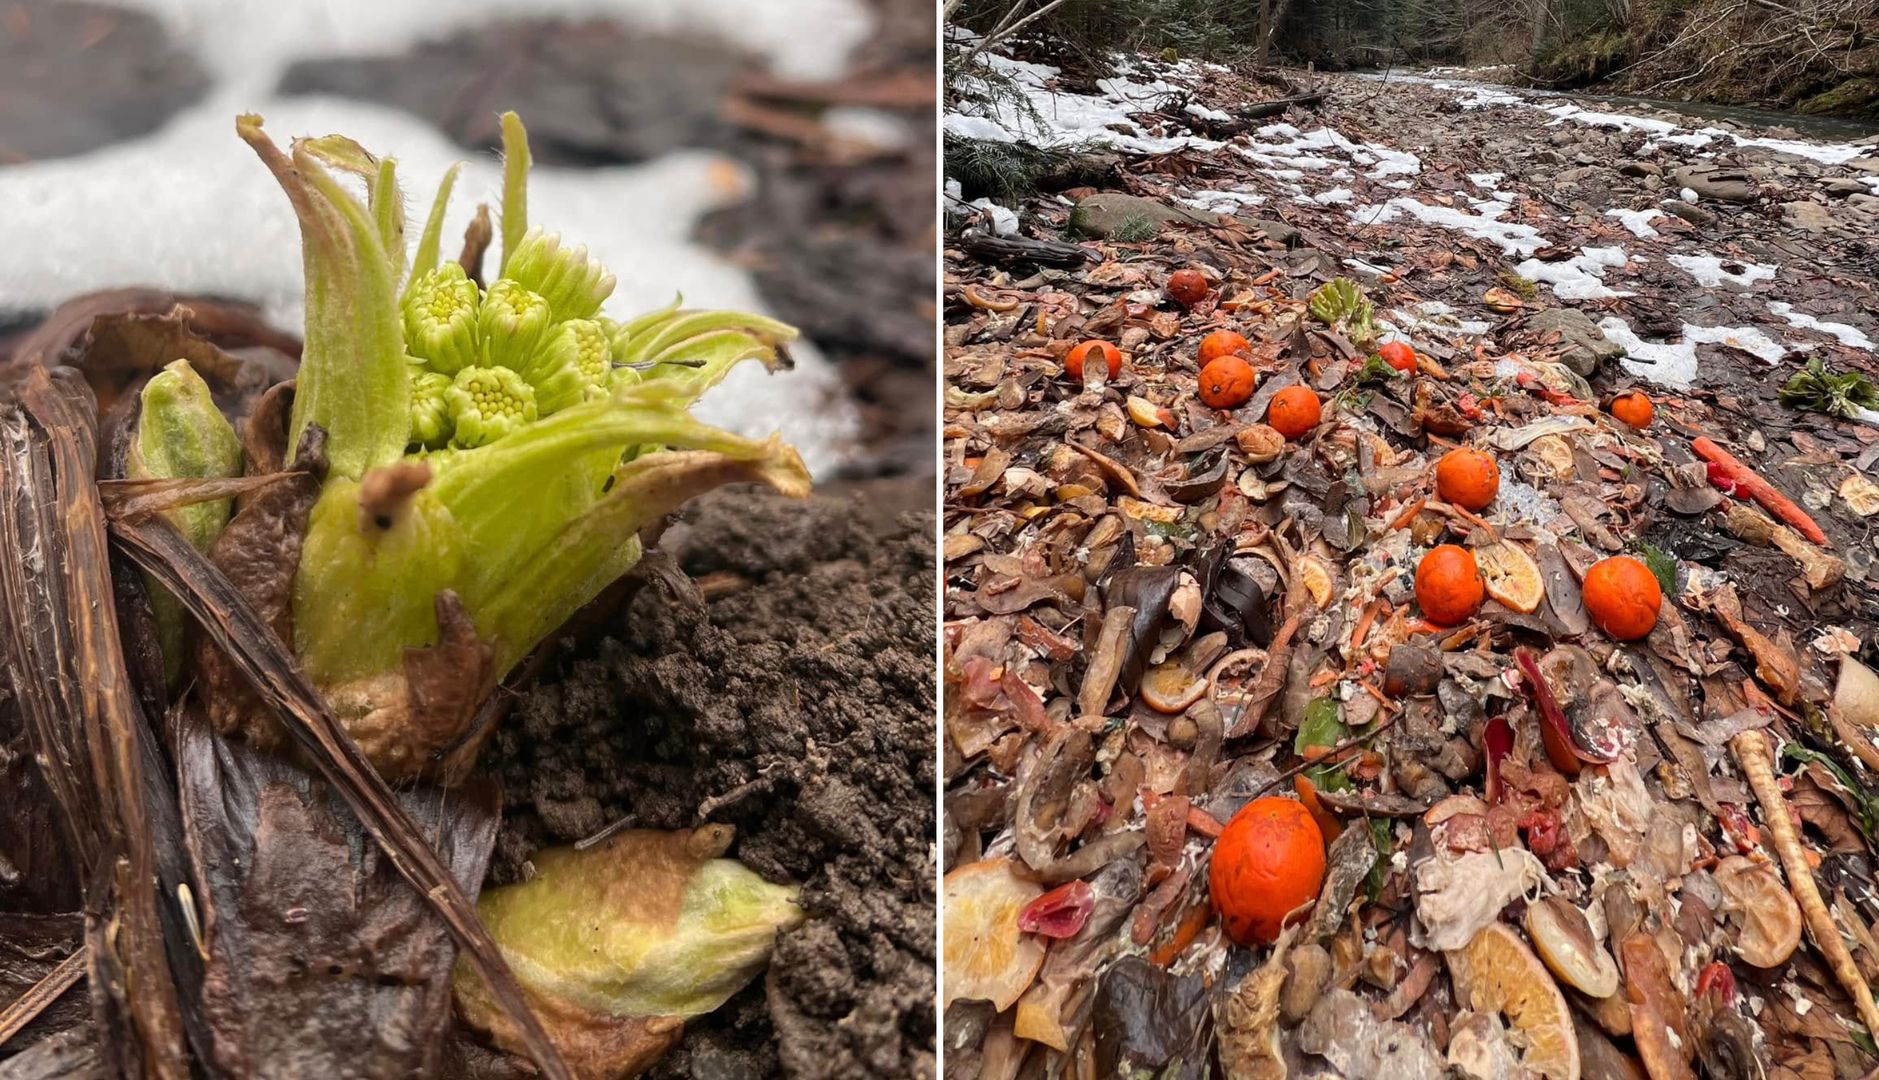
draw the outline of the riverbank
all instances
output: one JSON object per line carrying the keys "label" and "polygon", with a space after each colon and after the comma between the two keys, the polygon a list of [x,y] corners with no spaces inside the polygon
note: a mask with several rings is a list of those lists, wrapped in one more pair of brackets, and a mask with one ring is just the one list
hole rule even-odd
{"label": "riverbank", "polygon": [[1863,889],[1879,837],[1868,781],[1879,720],[1844,691],[1873,662],[1879,412],[1844,419],[1782,403],[1783,384],[1810,365],[1873,376],[1879,187],[1877,147],[1443,80],[1330,77],[1124,57],[1105,78],[1060,69],[1041,47],[991,61],[1000,77],[946,118],[956,213],[946,246],[943,450],[945,1005],[947,1064],[981,1076],[1113,1074],[1225,1075],[1734,1076],[1747,1061],[1784,1076],[1863,1076],[1875,1068],[1868,978],[1879,969]]}
{"label": "riverbank", "polygon": [[[1126,62],[1120,75],[1069,89],[1049,65],[995,57],[1038,111],[948,116],[949,136],[1122,154],[1118,190],[1187,213],[1278,223],[1289,274],[1304,279],[1313,267],[1336,267],[1384,290],[1399,310],[1446,311],[1427,330],[1458,351],[1498,332],[1481,302],[1488,287],[1531,282],[1540,306],[1579,310],[1629,353],[1613,370],[1673,391],[1775,386],[1811,355],[1851,368],[1873,363],[1867,352],[1879,335],[1870,276],[1879,265],[1879,145],[1798,138],[1791,132],[1729,124],[1699,125],[1659,110],[1591,110],[1551,95],[1444,79],[1288,74],[1289,81],[1322,92],[1322,105],[1221,138],[1236,113],[1279,92],[1215,64]],[[1032,232],[1051,235],[1069,225],[1078,191],[1046,195],[1023,206]],[[1792,424],[1776,411],[1761,420]]]}

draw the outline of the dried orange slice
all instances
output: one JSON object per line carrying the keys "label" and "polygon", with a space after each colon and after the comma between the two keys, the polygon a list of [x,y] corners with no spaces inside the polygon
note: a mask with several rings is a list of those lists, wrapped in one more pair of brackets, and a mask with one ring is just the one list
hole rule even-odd
{"label": "dried orange slice", "polygon": [[1510,609],[1522,613],[1536,611],[1545,596],[1543,579],[1536,563],[1523,549],[1510,541],[1502,540],[1476,549],[1475,556],[1488,596]]}
{"label": "dried orange slice", "polygon": [[1139,396],[1129,395],[1125,402],[1126,410],[1133,421],[1140,427],[1149,428],[1163,426],[1158,407],[1153,403]]}
{"label": "dried orange slice", "polygon": [[1177,661],[1169,661],[1149,669],[1140,680],[1139,693],[1144,703],[1163,714],[1177,714],[1184,711],[1206,694],[1208,687],[1207,680],[1199,676]]}
{"label": "dried orange slice", "polygon": [[1332,597],[1333,583],[1332,572],[1323,559],[1313,556],[1304,556],[1295,564],[1294,571],[1298,581],[1310,596],[1316,608],[1322,609],[1327,608]]}
{"label": "dried orange slice", "polygon": [[990,1000],[999,1012],[1009,1008],[1032,983],[1045,958],[1046,942],[1019,930],[1018,918],[1021,908],[1044,893],[1043,886],[1019,877],[1009,859],[989,859],[956,868],[943,879],[944,926],[943,955],[944,1006],[957,999]]}
{"label": "dried orange slice", "polygon": [[1444,954],[1458,997],[1466,1006],[1480,1012],[1498,1012],[1521,1034],[1525,1048],[1522,1061],[1523,1069],[1556,1080],[1581,1080],[1579,1048],[1568,1003],[1546,968],[1514,931],[1497,922],[1482,929],[1464,948]]}
{"label": "dried orange slice", "polygon": [[1525,925],[1535,951],[1555,975],[1594,999],[1608,998],[1617,993],[1620,983],[1618,970],[1608,951],[1596,940],[1584,913],[1561,897],[1548,897],[1530,904],[1525,913]]}

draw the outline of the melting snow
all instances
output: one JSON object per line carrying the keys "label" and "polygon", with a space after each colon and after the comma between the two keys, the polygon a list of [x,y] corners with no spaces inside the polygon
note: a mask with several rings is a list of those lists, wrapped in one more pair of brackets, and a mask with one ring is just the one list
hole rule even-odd
{"label": "melting snow", "polygon": [[1612,209],[1605,212],[1605,216],[1619,219],[1624,226],[1634,235],[1640,238],[1648,238],[1660,235],[1649,223],[1654,220],[1666,216],[1663,210],[1654,207],[1641,210]]}
{"label": "melting snow", "polygon": [[1856,327],[1842,323],[1823,321],[1807,313],[1793,310],[1793,305],[1785,302],[1773,301],[1768,304],[1769,311],[1797,328],[1811,329],[1831,336],[1850,347],[1867,350],[1879,349],[1865,333]]}
{"label": "melting snow", "polygon": [[1708,255],[1694,256],[1671,254],[1666,257],[1669,262],[1690,274],[1700,286],[1715,287],[1726,281],[1734,285],[1745,288],[1751,287],[1756,281],[1774,279],[1778,266],[1766,266],[1754,263],[1740,263],[1742,270],[1736,271],[1725,268],[1723,259]]}
{"label": "melting snow", "polygon": [[1229,122],[1233,119],[1230,114],[1195,103],[1188,103],[1185,107],[1185,112],[1196,117],[1214,122]]}
{"label": "melting snow", "polygon": [[1353,201],[1354,197],[1353,192],[1348,189],[1339,187],[1331,189],[1309,197],[1309,201],[1320,205],[1347,204]]}
{"label": "melting snow", "polygon": [[[1046,147],[1093,143],[1141,153],[1162,153],[1185,148],[1215,151],[1226,144],[1192,136],[1159,137],[1133,133],[1139,130],[1129,114],[1150,111],[1166,96],[1182,89],[1166,81],[1138,82],[1120,76],[1097,80],[1098,95],[1073,94],[1049,87],[1060,71],[1055,67],[1016,60],[986,52],[981,58],[1021,87],[1038,115],[1035,119],[1013,104],[1000,100],[983,107],[986,111],[979,115],[948,113],[944,118],[945,131],[956,136],[1003,142],[1023,142]],[[1194,71],[1194,64],[1185,60],[1171,67],[1174,74]]]}
{"label": "melting snow", "polygon": [[1677,389],[1688,389],[1694,384],[1698,371],[1697,348],[1698,344],[1721,344],[1741,349],[1771,364],[1780,360],[1789,351],[1756,328],[1702,327],[1684,324],[1681,343],[1648,343],[1639,338],[1624,320],[1614,316],[1600,321],[1599,328],[1608,339],[1626,349],[1627,356],[1620,361],[1624,368],[1634,374]]}
{"label": "melting snow", "polygon": [[1828,144],[1813,142],[1767,138],[1747,138],[1732,136],[1738,145],[1759,147],[1791,155],[1810,159],[1823,164],[1837,165],[1861,156],[1866,150],[1861,146],[1849,144]]}
{"label": "melting snow", "polygon": [[1495,189],[1504,178],[1504,174],[1497,172],[1475,173],[1467,174],[1467,180],[1479,187],[1491,190]]}
{"label": "melting snow", "polygon": [[1675,123],[1659,119],[1617,113],[1599,112],[1584,109],[1577,105],[1562,104],[1542,110],[1556,117],[1555,124],[1571,121],[1592,126],[1614,128],[1620,130],[1634,130],[1667,134],[1676,131],[1678,127]]}
{"label": "melting snow", "polygon": [[1516,273],[1533,281],[1549,284],[1556,297],[1562,300],[1591,300],[1634,295],[1630,292],[1611,289],[1603,283],[1605,269],[1625,266],[1629,258],[1622,247],[1588,247],[1569,259],[1549,263],[1529,258],[1516,267]]}
{"label": "melting snow", "polygon": [[1546,243],[1538,230],[1524,224],[1496,220],[1507,207],[1498,203],[1488,203],[1481,214],[1471,214],[1455,208],[1429,205],[1407,197],[1397,197],[1379,206],[1362,206],[1351,210],[1351,218],[1360,224],[1386,224],[1406,214],[1423,223],[1448,228],[1497,243],[1507,255],[1530,256]]}
{"label": "melting snow", "polygon": [[1263,195],[1235,190],[1203,190],[1176,197],[1174,201],[1196,209],[1232,214],[1245,206],[1262,204],[1267,200]]}

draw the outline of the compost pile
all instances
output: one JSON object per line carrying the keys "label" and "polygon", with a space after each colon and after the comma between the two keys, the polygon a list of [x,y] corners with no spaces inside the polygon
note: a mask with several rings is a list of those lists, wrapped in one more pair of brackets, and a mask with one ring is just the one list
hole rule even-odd
{"label": "compost pile", "polygon": [[[1869,389],[1843,352],[1815,350],[1816,366],[1674,393],[1632,376],[1598,334],[1582,335],[1491,246],[1408,227],[1363,285],[1339,276],[1357,224],[1324,219],[1303,235],[1285,222],[1176,211],[1099,239],[1058,233],[1098,191],[1043,185],[1000,239],[987,212],[948,248],[944,417],[944,991],[948,1075],[1513,1077],[1861,1077],[1874,1067],[1872,980],[1879,976],[1873,867],[1879,683],[1868,666],[1875,608],[1866,572],[1879,432],[1852,421]],[[1103,183],[1147,204],[1187,185],[1269,194],[1278,183],[1232,155],[1178,149],[1111,157]],[[1189,130],[1179,104],[1133,118],[1143,139]]]}

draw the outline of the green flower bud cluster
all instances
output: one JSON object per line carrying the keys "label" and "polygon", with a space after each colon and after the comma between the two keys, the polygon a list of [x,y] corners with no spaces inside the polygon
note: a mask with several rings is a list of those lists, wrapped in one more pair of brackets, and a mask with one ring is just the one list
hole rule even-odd
{"label": "green flower bud cluster", "polygon": [[451,261],[416,275],[399,302],[411,362],[411,449],[468,448],[485,445],[541,417],[547,417],[573,405],[607,396],[613,368],[609,336],[593,317],[614,288],[614,278],[582,248],[562,248],[559,236],[530,230],[502,276],[483,290]]}

